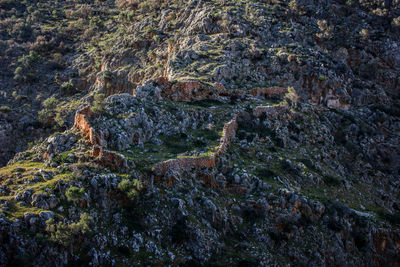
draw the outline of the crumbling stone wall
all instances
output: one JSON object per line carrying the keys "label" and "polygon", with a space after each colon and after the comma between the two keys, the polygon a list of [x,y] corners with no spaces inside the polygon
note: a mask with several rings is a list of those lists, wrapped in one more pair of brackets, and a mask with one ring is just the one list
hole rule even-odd
{"label": "crumbling stone wall", "polygon": [[[221,83],[214,83],[212,86],[203,84],[197,81],[181,81],[174,83],[170,82],[166,77],[160,77],[153,80],[149,80],[145,83],[151,84],[160,89],[160,97],[164,99],[169,99],[173,101],[195,101],[209,99],[220,99],[226,97],[236,97],[240,98],[257,97],[262,97],[268,99],[282,99],[288,93],[288,89],[281,87],[260,88],[256,88],[249,91],[237,89],[233,90],[227,90]],[[133,91],[133,96],[137,95],[137,90]]]}
{"label": "crumbling stone wall", "polygon": [[163,93],[162,91],[163,96],[170,99],[174,101],[193,101],[207,99],[215,97],[220,95],[224,93],[225,89],[219,86],[213,87],[208,87],[204,85],[197,81],[184,81],[173,84],[161,78],[157,80],[162,87]]}
{"label": "crumbling stone wall", "polygon": [[185,158],[171,159],[156,164],[153,168],[153,172],[158,176],[162,176],[169,171],[180,173],[191,171],[192,169],[203,168],[211,168],[215,166],[215,159],[212,155],[212,157],[207,157]]}
{"label": "crumbling stone wall", "polygon": [[76,112],[75,117],[74,124],[73,128],[79,130],[82,134],[84,138],[88,139],[91,144],[93,145],[104,146],[105,144],[105,140],[103,139],[101,134],[96,131],[93,127],[91,127],[89,120],[90,118],[93,114],[89,106],[87,106],[82,109]]}
{"label": "crumbling stone wall", "polygon": [[182,158],[177,159],[173,159],[161,162],[153,166],[153,171],[157,176],[161,176],[170,171],[181,173],[189,171],[193,169],[202,168],[213,168],[216,164],[220,156],[222,156],[226,151],[229,144],[231,143],[235,136],[238,124],[238,120],[241,113],[236,113],[233,119],[224,125],[223,134],[218,147],[216,151],[212,156],[208,157]]}
{"label": "crumbling stone wall", "polygon": [[251,90],[250,93],[255,96],[259,97],[270,98],[282,99],[284,96],[284,95],[288,93],[288,89],[281,87],[271,87],[269,88],[256,88]]}
{"label": "crumbling stone wall", "polygon": [[[238,126],[238,121],[241,119],[250,119],[250,115],[245,112],[237,112],[232,119],[232,120],[225,124],[223,129],[223,133],[218,147],[213,155],[209,157],[196,157],[172,159],[160,162],[153,166],[153,172],[158,176],[162,176],[169,172],[182,173],[190,171],[194,169],[203,168],[213,168],[217,164],[219,159],[225,154],[230,143],[234,140]],[[88,139],[93,146],[91,156],[97,158],[99,163],[104,166],[108,167],[112,170],[119,170],[128,168],[127,160],[122,155],[102,149],[106,143],[102,135],[91,126],[89,120],[92,115],[92,113],[89,106],[86,107],[76,113],[75,118],[74,128],[80,131],[84,137]],[[278,105],[276,106],[258,106],[253,112],[253,116],[258,117],[264,115],[270,118],[277,118],[288,110],[286,106]],[[197,84],[187,88],[196,88]]]}
{"label": "crumbling stone wall", "polygon": [[101,133],[95,130],[91,125],[89,119],[93,114],[91,110],[90,111],[90,106],[87,106],[82,109],[76,112],[74,124],[73,128],[79,130],[84,138],[88,140],[93,147],[91,154],[91,156],[97,158],[97,162],[101,165],[109,168],[114,171],[119,170],[124,170],[128,168],[127,160],[123,155],[119,155],[116,153],[103,149],[106,143]]}
{"label": "crumbling stone wall", "polygon": [[98,158],[98,162],[99,162],[104,166],[109,168],[113,171],[124,170],[128,169],[128,163],[126,159],[123,155],[118,155],[117,153],[109,151],[102,149],[102,147],[98,146],[94,146],[92,151],[91,154],[92,157]]}

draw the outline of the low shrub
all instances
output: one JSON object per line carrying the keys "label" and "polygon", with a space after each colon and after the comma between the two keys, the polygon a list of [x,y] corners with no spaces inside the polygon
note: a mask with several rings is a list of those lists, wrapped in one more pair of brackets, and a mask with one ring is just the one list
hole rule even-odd
{"label": "low shrub", "polygon": [[50,219],[46,221],[46,230],[50,235],[50,240],[51,240],[64,246],[67,247],[73,244],[77,238],[77,237],[85,235],[91,233],[91,226],[93,219],[86,213],[82,213],[79,222],[68,224],[61,222],[55,223],[54,219]]}
{"label": "low shrub", "polygon": [[2,106],[0,106],[0,111],[3,112],[11,112],[12,110],[12,108],[8,106],[4,105]]}
{"label": "low shrub", "polygon": [[93,105],[91,109],[94,113],[100,114],[105,112],[105,105],[104,101],[105,97],[104,94],[98,94],[94,95],[94,101]]}
{"label": "low shrub", "polygon": [[61,94],[66,95],[70,95],[74,93],[75,91],[75,87],[71,80],[67,81],[69,82],[65,82],[60,86]]}
{"label": "low shrub", "polygon": [[69,202],[70,201],[76,202],[82,199],[85,194],[85,192],[84,188],[80,188],[72,186],[66,191],[66,193],[65,194]]}
{"label": "low shrub", "polygon": [[126,180],[122,180],[118,185],[118,189],[125,194],[128,198],[128,199],[133,200],[135,199],[138,193],[142,188],[142,185],[140,181],[136,179],[132,181]]}

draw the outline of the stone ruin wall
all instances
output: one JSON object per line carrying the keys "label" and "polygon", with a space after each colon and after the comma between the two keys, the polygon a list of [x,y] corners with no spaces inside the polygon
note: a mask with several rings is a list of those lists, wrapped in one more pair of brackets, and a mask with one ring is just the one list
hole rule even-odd
{"label": "stone ruin wall", "polygon": [[[239,119],[250,119],[250,115],[245,112],[237,112],[232,120],[224,125],[223,134],[216,152],[212,156],[208,157],[182,158],[166,160],[167,161],[160,162],[153,166],[153,172],[158,176],[162,176],[169,172],[173,172],[181,174],[185,172],[188,172],[194,169],[203,168],[213,168],[217,164],[219,159],[224,156],[229,145],[234,140],[238,126]],[[278,105],[279,106],[261,106],[256,108],[253,113],[254,117],[261,117],[264,113],[267,117],[275,119],[280,117],[284,113],[288,111],[287,107]]]}
{"label": "stone ruin wall", "polygon": [[91,125],[89,120],[93,114],[91,110],[90,111],[90,106],[87,106],[82,109],[76,112],[75,117],[73,129],[80,131],[84,138],[88,140],[93,147],[92,149],[91,156],[97,158],[97,162],[102,166],[107,167],[114,171],[128,168],[127,160],[123,156],[113,152],[103,149],[106,143],[101,134],[96,131]]}

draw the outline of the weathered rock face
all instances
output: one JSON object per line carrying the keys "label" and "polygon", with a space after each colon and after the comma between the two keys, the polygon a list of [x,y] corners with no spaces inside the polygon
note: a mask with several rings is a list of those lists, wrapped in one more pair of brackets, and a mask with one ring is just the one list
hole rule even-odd
{"label": "weathered rock face", "polygon": [[144,86],[139,86],[134,92],[135,97],[146,97],[150,95],[156,97],[154,98],[159,100],[161,98],[168,99],[174,101],[192,101],[210,99],[217,99],[222,96],[227,96],[228,92],[221,85],[214,87],[206,86],[197,81],[185,81],[173,83],[169,82],[166,77],[161,77],[154,80],[150,80],[146,82]]}
{"label": "weathered rock face", "polygon": [[91,127],[89,119],[93,114],[90,109],[90,106],[87,106],[82,109],[76,112],[74,124],[73,128],[77,129],[78,130],[82,133],[84,138],[87,138],[92,145],[96,145],[101,146],[105,145],[104,139],[102,138],[101,134],[92,127]]}
{"label": "weathered rock face", "polygon": [[256,88],[251,90],[250,93],[254,95],[255,96],[269,98],[277,99],[281,99],[285,96],[284,95],[288,93],[288,91],[286,88],[278,87],[272,87],[270,88]]}
{"label": "weathered rock face", "polygon": [[94,85],[94,90],[99,93],[103,93],[107,97],[116,94],[128,93],[132,93],[136,86],[131,82],[125,79],[121,79],[121,75],[124,78],[126,74],[123,72],[122,73],[118,72],[113,73],[113,72],[106,70],[98,73],[96,77],[96,81]]}
{"label": "weathered rock face", "polygon": [[[255,1],[152,1],[89,1],[59,14],[66,1],[41,0],[40,9],[26,1],[0,1],[0,48],[0,60],[8,63],[5,72],[0,65],[0,84],[8,88],[0,92],[0,104],[18,100],[19,113],[52,105],[42,101],[50,95],[63,96],[57,104],[47,110],[59,121],[72,109],[92,101],[94,94],[103,93],[107,97],[102,114],[92,112],[90,105],[76,112],[73,129],[58,133],[16,157],[6,168],[0,170],[0,265],[49,265],[128,266],[132,265],[301,266],[398,266],[400,250],[399,212],[400,125],[399,94],[400,47],[399,40],[400,5],[399,1],[313,1],[309,0]],[[5,107],[0,107],[0,143],[11,144],[15,132],[35,133],[32,116],[15,116]],[[37,70],[36,88],[25,81],[17,82],[19,70],[13,68],[27,66]],[[55,25],[42,25],[43,20],[52,22],[61,14],[69,27],[50,31]],[[66,69],[52,68],[54,61],[65,60]],[[46,48],[56,47],[57,55],[39,47],[44,42]],[[23,34],[31,35],[25,46],[20,47]],[[8,146],[0,150],[0,157],[10,151]],[[37,95],[28,91],[42,86]]]}
{"label": "weathered rock face", "polygon": [[117,171],[122,172],[126,171],[128,168],[128,162],[124,157],[123,155],[118,155],[117,153],[105,150],[101,147],[97,146],[94,146],[92,151],[91,156],[95,157],[97,162],[103,166],[108,168],[113,171]]}
{"label": "weathered rock face", "polygon": [[220,143],[215,154],[216,159],[217,158],[223,156],[227,149],[228,145],[232,142],[235,137],[236,132],[238,125],[238,119],[239,121],[242,117],[244,118],[248,117],[246,113],[242,112],[239,112],[234,115],[233,119],[226,124],[224,126],[222,134],[222,139],[221,137]]}
{"label": "weathered rock face", "polygon": [[194,81],[190,81],[186,82],[180,82],[173,84],[170,90],[166,89],[165,92],[171,100],[176,101],[188,101],[208,99],[213,97],[213,95],[218,93],[216,89],[212,88],[206,88],[198,82]]}
{"label": "weathered rock face", "polygon": [[208,168],[213,168],[215,165],[215,160],[214,155],[210,157],[202,158],[201,157],[193,158],[187,158],[173,159],[161,162],[155,165],[152,170],[158,176],[164,176],[167,172],[171,173],[175,173],[181,176],[183,173],[191,171],[195,169]]}
{"label": "weathered rock face", "polygon": [[78,111],[75,116],[74,128],[80,131],[84,138],[88,139],[88,140],[93,147],[91,154],[92,157],[95,157],[97,162],[103,166],[107,167],[114,171],[124,171],[128,169],[128,163],[123,155],[118,155],[117,153],[108,151],[102,148],[106,146],[106,142],[100,133],[91,126],[89,119],[93,114],[91,111],[89,106],[87,106],[82,109]]}

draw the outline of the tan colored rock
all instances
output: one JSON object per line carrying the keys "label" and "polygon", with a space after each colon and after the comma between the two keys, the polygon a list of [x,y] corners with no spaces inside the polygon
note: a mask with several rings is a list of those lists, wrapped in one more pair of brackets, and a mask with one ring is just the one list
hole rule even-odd
{"label": "tan colored rock", "polygon": [[114,74],[111,72],[109,72],[110,77],[105,79],[104,75],[107,71],[107,67],[104,66],[105,69],[97,74],[96,79],[94,85],[96,89],[99,93],[103,93],[106,97],[116,94],[128,93],[131,94],[136,86],[135,84],[130,81],[123,78],[118,77],[118,74]]}
{"label": "tan colored rock", "polygon": [[235,136],[238,125],[238,119],[241,114],[242,113],[236,113],[234,117],[231,121],[224,125],[223,131],[223,135],[220,141],[220,144],[215,154],[215,157],[218,157],[225,153],[229,144],[232,142]]}
{"label": "tan colored rock", "polygon": [[99,133],[92,127],[91,127],[89,119],[93,114],[91,111],[89,106],[86,107],[78,111],[75,116],[75,120],[73,128],[79,130],[82,134],[84,138],[88,139],[93,147],[92,151],[90,155],[95,158],[97,158],[97,162],[101,165],[109,168],[114,171],[123,170],[128,169],[127,160],[123,156],[113,152],[102,149],[106,142]]}
{"label": "tan colored rock", "polygon": [[178,82],[174,84],[170,83],[166,77],[159,77],[155,81],[162,89],[162,94],[163,98],[167,98],[176,101],[192,101],[208,99],[212,99],[218,96],[222,96],[229,95],[223,86],[218,84],[214,87],[208,87],[204,85],[197,81],[186,81]]}
{"label": "tan colored rock", "polygon": [[94,145],[98,145],[102,146],[105,144],[105,140],[102,138],[101,134],[91,127],[89,120],[90,118],[93,114],[91,111],[89,106],[87,106],[82,109],[76,112],[75,116],[74,125],[73,127],[81,132],[84,138],[88,139],[91,144]]}
{"label": "tan colored rock", "polygon": [[172,159],[158,163],[154,166],[153,167],[153,172],[158,176],[163,176],[166,172],[171,171],[173,171],[181,174],[182,173],[190,171],[193,169],[202,168],[211,168],[215,166],[215,158],[213,157],[207,158],[209,157],[205,157],[203,158],[199,157],[197,158],[184,158]]}
{"label": "tan colored rock", "polygon": [[161,86],[163,88],[170,88],[172,85],[172,83],[170,83],[167,77],[160,77],[156,79],[155,78],[155,82]]}
{"label": "tan colored rock", "polygon": [[272,87],[268,88],[256,88],[251,90],[250,93],[255,96],[259,97],[272,98],[283,98],[283,96],[289,91],[285,88],[281,87]]}
{"label": "tan colored rock", "polygon": [[74,128],[80,131],[84,137],[90,140],[90,136],[92,132],[92,129],[90,125],[89,120],[92,114],[92,113],[89,106],[87,106],[82,109],[76,112],[75,117],[74,124],[73,128]]}
{"label": "tan colored rock", "polygon": [[122,155],[120,155],[114,152],[108,151],[103,149],[99,146],[94,146],[92,152],[91,151],[91,156],[97,158],[97,162],[102,166],[107,167],[111,170],[114,171],[118,171],[125,170],[128,168],[128,164],[126,158]]}
{"label": "tan colored rock", "polygon": [[170,92],[168,94],[172,100],[177,101],[183,101],[198,100],[203,99],[203,96],[202,96],[205,92],[202,87],[203,87],[202,84],[196,81],[190,81],[186,82],[179,82],[175,84],[170,88]]}

